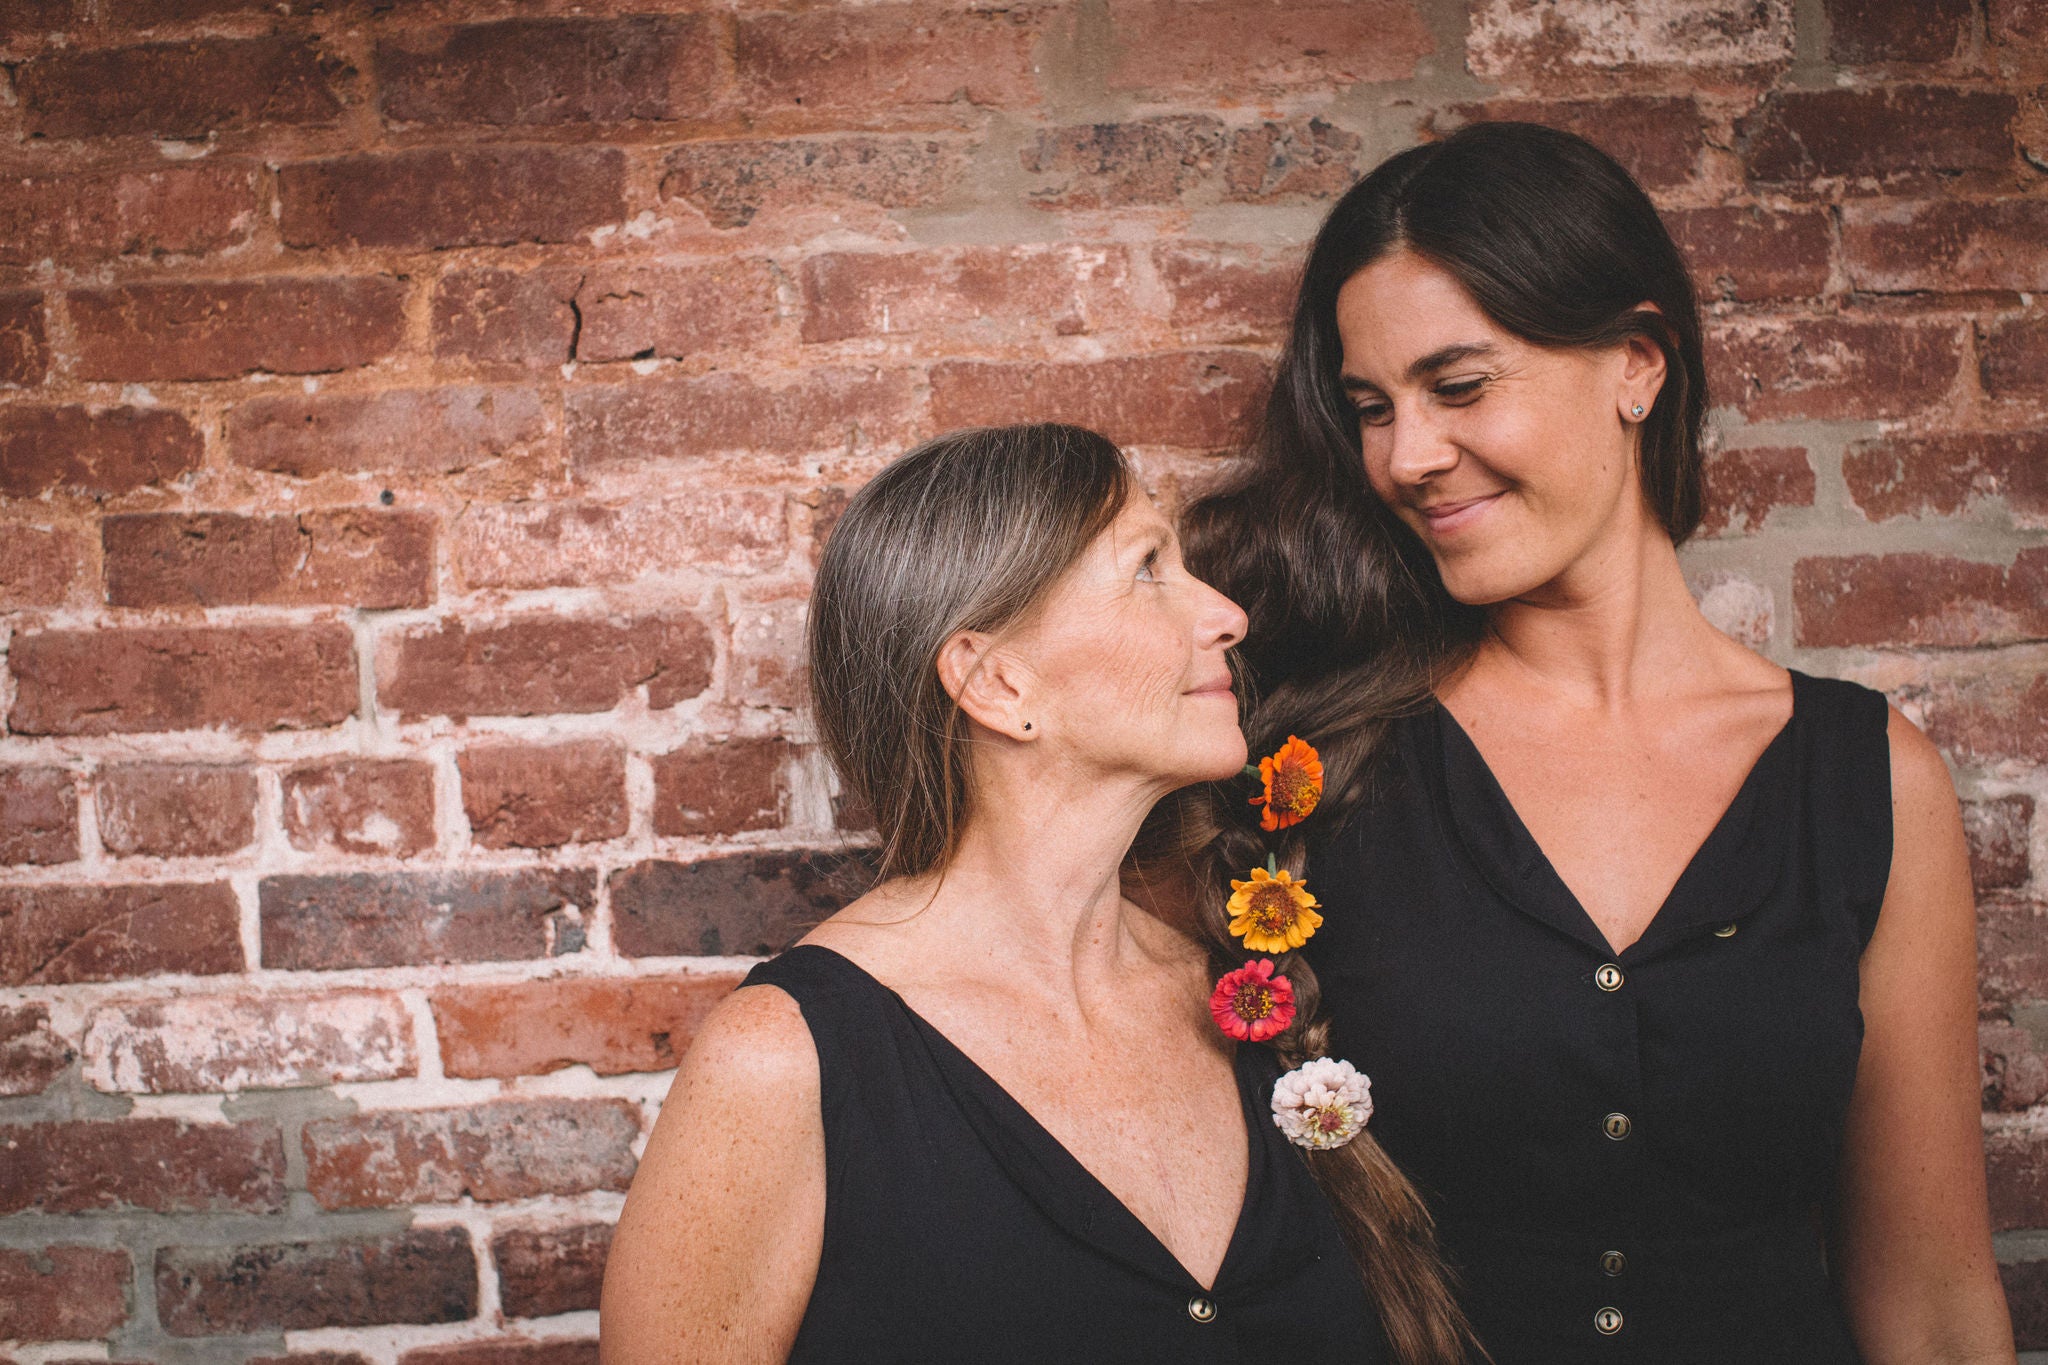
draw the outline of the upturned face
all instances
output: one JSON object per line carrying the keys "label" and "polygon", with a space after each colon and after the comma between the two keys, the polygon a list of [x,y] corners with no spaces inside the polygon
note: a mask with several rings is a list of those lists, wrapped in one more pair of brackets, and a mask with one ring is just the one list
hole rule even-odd
{"label": "upturned face", "polygon": [[1538,347],[1495,325],[1451,273],[1411,252],[1398,251],[1361,270],[1342,286],[1337,299],[1343,382],[1357,410],[1365,471],[1372,489],[1431,552],[1451,596],[1467,604],[1490,604],[1537,594],[1603,555],[1628,553],[1637,536],[1660,533],[1642,500],[1637,466],[1634,404],[1651,409],[1664,374],[1663,353],[1645,341],[1592,350]]}
{"label": "upturned face", "polygon": [[1133,491],[1129,501],[1004,646],[1024,664],[1028,693],[1023,703],[1043,744],[1066,763],[1103,777],[1134,777],[1170,788],[1228,777],[1243,767],[1247,754],[1225,652],[1243,637],[1247,618],[1232,601],[1187,571],[1172,527],[1142,491]]}

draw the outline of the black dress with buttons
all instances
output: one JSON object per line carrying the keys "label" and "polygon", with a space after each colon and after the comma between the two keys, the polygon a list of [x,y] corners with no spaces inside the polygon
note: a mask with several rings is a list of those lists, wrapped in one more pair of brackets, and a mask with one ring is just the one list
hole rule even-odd
{"label": "black dress with buttons", "polygon": [[1793,711],[1638,941],[1617,955],[1535,844],[1467,734],[1441,705],[1396,722],[1380,751],[1368,799],[1340,831],[1312,850],[1309,873],[1326,921],[1307,949],[1334,1020],[1334,1049],[1371,1076],[1376,1104],[1373,1132],[1429,1198],[1477,1330],[1499,1365],[1585,1361],[1850,1363],[1858,1359],[1825,1265],[1823,1236],[1860,1049],[1859,958],[1876,925],[1891,858],[1890,770],[1884,698],[1862,687],[1793,673]]}
{"label": "black dress with buttons", "polygon": [[1377,1363],[1388,1360],[1382,1334],[1328,1205],[1300,1156],[1271,1122],[1269,1102],[1279,1066],[1264,1048],[1239,1048],[1235,1064],[1249,1141],[1249,1165],[1241,1212],[1213,1287],[1203,1288],[1148,1229],[991,1077],[890,990],[849,960],[823,947],[805,944],[755,968],[743,984],[779,986],[799,1004],[818,1050],[826,1162],[825,1235],[816,1279],[791,1362],[929,1362],[1219,1365],[1276,1359]]}

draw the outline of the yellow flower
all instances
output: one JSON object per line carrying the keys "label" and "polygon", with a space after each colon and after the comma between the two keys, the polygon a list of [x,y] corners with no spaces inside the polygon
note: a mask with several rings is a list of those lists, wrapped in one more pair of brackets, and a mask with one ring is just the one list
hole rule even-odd
{"label": "yellow flower", "polygon": [[1314,897],[1284,869],[1272,874],[1266,868],[1253,868],[1248,881],[1232,880],[1233,893],[1226,906],[1232,917],[1228,931],[1242,937],[1246,951],[1279,953],[1301,947],[1323,922]]}
{"label": "yellow flower", "polygon": [[1258,770],[1263,786],[1261,795],[1251,798],[1250,804],[1264,807],[1260,821],[1262,830],[1273,832],[1299,823],[1315,810],[1323,790],[1324,770],[1316,750],[1298,737],[1290,735],[1285,745],[1273,755],[1260,760]]}

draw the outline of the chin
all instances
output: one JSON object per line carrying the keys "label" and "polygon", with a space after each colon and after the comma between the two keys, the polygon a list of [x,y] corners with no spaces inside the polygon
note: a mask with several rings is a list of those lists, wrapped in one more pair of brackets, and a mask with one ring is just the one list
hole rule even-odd
{"label": "chin", "polygon": [[1489,606],[1527,594],[1542,586],[1551,576],[1531,571],[1528,565],[1503,563],[1488,557],[1474,556],[1461,561],[1437,561],[1439,576],[1447,593],[1462,605],[1480,607]]}

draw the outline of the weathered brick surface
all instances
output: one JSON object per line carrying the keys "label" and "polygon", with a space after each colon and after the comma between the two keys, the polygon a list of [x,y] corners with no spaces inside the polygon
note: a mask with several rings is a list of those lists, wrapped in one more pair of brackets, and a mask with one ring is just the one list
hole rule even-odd
{"label": "weathered brick surface", "polygon": [[972,147],[952,137],[854,135],[763,142],[715,141],[686,144],[667,155],[659,191],[664,199],[687,202],[717,228],[746,227],[765,206],[791,207],[849,201],[885,209],[915,208],[937,203],[959,184],[966,172]]}
{"label": "weathered brick surface", "polygon": [[1472,6],[1466,56],[1471,72],[1489,81],[1522,82],[1587,73],[1611,74],[1645,68],[1774,68],[1789,64],[1794,54],[1793,5],[1787,0],[1705,0],[1701,3],[1615,7],[1600,0],[1561,0],[1536,7],[1512,0],[1480,0]]}
{"label": "weathered brick surface", "polygon": [[550,1338],[545,1340],[506,1339],[421,1348],[406,1352],[400,1359],[400,1365],[598,1365],[598,1344],[595,1340]]}
{"label": "weathered brick surface", "polygon": [[191,1124],[172,1119],[132,1118],[115,1120],[58,1122],[0,1127],[0,1215],[31,1210],[51,1214],[89,1210],[144,1209],[159,1212],[280,1212],[285,1200],[283,1136],[275,1123]]}
{"label": "weathered brick surface", "polygon": [[768,954],[779,951],[867,888],[866,868],[856,854],[765,852],[719,856],[688,863],[649,859],[610,875],[614,942],[620,952],[633,956]]}
{"label": "weathered brick surface", "polygon": [[2041,1056],[2035,1041],[2027,1031],[2001,1020],[1981,1021],[1979,1035],[1984,1108],[2000,1112],[2021,1112],[2048,1095],[2048,1060]]}
{"label": "weathered brick surface", "polygon": [[2000,172],[2011,170],[2015,155],[2012,125],[2018,109],[2014,96],[2002,92],[1915,85],[1877,88],[1784,91],[1773,93],[1739,128],[1751,175],[1764,182],[1794,182],[1816,177],[1866,177],[1883,180],[1933,173]]}
{"label": "weathered brick surface", "polygon": [[1979,379],[1985,391],[1994,398],[2048,399],[2048,318],[2025,317],[1978,327]]}
{"label": "weathered brick surface", "polygon": [[63,767],[0,767],[0,864],[59,864],[79,857],[79,806],[73,775]]}
{"label": "weathered brick surface", "polygon": [[284,1243],[241,1247],[172,1246],[158,1250],[154,1269],[159,1317],[169,1334],[182,1337],[403,1323],[459,1322],[475,1315],[478,1299],[476,1256],[466,1232],[458,1227],[421,1229],[354,1241]]}
{"label": "weathered brick surface", "polygon": [[1990,290],[2030,291],[2048,289],[2048,199],[2012,199],[1850,203],[1842,207],[1843,247],[1847,272],[1854,288],[1875,292]]}
{"label": "weathered brick surface", "polygon": [[1292,253],[1277,254],[1213,246],[1155,249],[1152,265],[1172,296],[1170,323],[1184,338],[1226,343],[1274,343],[1283,335],[1291,315],[1300,262]]}
{"label": "weathered brick surface", "polygon": [[108,602],[127,607],[260,604],[293,606],[328,604],[374,608],[419,607],[432,601],[435,533],[431,516],[343,508],[337,511],[254,517],[231,514],[141,514],[106,518],[101,527]]}
{"label": "weathered brick surface", "polygon": [[1589,140],[1609,154],[1647,188],[1654,190],[1684,183],[1694,177],[1707,143],[1702,112],[1696,101],[1690,97],[1623,95],[1603,100],[1505,99],[1454,106],[1449,112],[1461,121],[1525,121],[1560,128]]}
{"label": "weathered brick surface", "polygon": [[408,857],[432,847],[435,841],[435,798],[433,770],[427,763],[405,760],[343,760],[305,764],[287,771],[281,778],[283,828],[293,847],[305,851],[329,849],[348,854]]}
{"label": "weathered brick surface", "polygon": [[436,284],[433,296],[433,352],[438,356],[493,365],[535,368],[560,365],[572,359],[572,344],[578,337],[579,317],[574,301],[583,273],[567,269],[520,272],[486,268],[451,271]]}
{"label": "weathered brick surface", "polygon": [[286,167],[280,174],[281,232],[288,245],[307,247],[360,246],[443,248],[535,242],[563,242],[623,217],[624,154],[616,149],[568,147],[480,147],[458,150],[424,149],[350,157]]}
{"label": "weathered brick surface", "polygon": [[81,1341],[104,1337],[127,1319],[131,1261],[125,1249],[78,1246],[50,1246],[36,1251],[0,1248],[0,1339],[31,1341]]}
{"label": "weathered brick surface", "polygon": [[244,466],[300,477],[366,471],[444,474],[528,454],[546,440],[548,424],[539,394],[529,388],[453,385],[429,390],[396,389],[367,394],[299,395],[260,399],[236,406],[227,416],[226,433],[230,457]]}
{"label": "weathered brick surface", "polygon": [[0,408],[0,495],[25,499],[55,488],[111,496],[152,484],[164,483],[197,468],[202,458],[202,439],[185,417],[172,411],[126,407],[95,409],[79,405]]}
{"label": "weathered brick surface", "polygon": [[77,372],[82,378],[115,381],[213,380],[262,371],[284,374],[317,374],[365,365],[391,354],[401,336],[406,285],[386,275],[345,278],[281,278],[193,283],[141,284],[74,292],[66,300],[77,335]]}
{"label": "weathered brick surface", "polygon": [[1854,63],[1903,62],[1921,63],[1938,62],[1956,56],[1968,38],[1974,7],[1968,0],[1926,0],[1905,6],[1882,0],[1827,0],[1828,56],[1831,61]]}
{"label": "weathered brick surface", "polygon": [[766,261],[728,258],[706,263],[604,268],[587,275],[575,298],[581,323],[576,358],[592,362],[641,358],[685,358],[707,351],[742,348],[767,336],[777,321],[777,275]]}
{"label": "weathered brick surface", "polygon": [[176,1093],[287,1089],[347,1082],[395,1079],[415,1074],[417,1063],[411,1017],[397,997],[386,993],[237,997],[211,995],[109,1005],[93,1013],[83,1042],[86,1077],[96,1088],[109,1092]]}
{"label": "weathered brick surface", "polygon": [[58,607],[75,601],[83,595],[85,581],[90,575],[85,537],[72,528],[18,524],[0,524],[0,611],[38,607]]}
{"label": "weathered brick surface", "polygon": [[706,1015],[740,980],[731,973],[621,979],[569,977],[499,986],[469,985],[436,992],[431,999],[446,1074],[467,1077],[506,1077],[539,1074],[572,1065],[586,1065],[601,1075],[668,1070],[677,1064]]}
{"label": "weathered brick surface", "polygon": [[788,452],[840,452],[856,445],[895,445],[908,433],[915,399],[915,377],[899,371],[823,366],[776,384],[732,373],[571,389],[565,398],[567,441],[572,460],[580,469],[625,462],[675,460],[719,452],[748,450],[764,443]]}
{"label": "weathered brick surface", "polygon": [[384,1112],[308,1123],[304,1130],[308,1189],[324,1208],[353,1208],[419,1203],[449,1203],[464,1197],[486,1202],[627,1187],[636,1163],[630,1147],[641,1131],[636,1108],[624,1100],[536,1100],[495,1102],[472,1108]]}
{"label": "weathered brick surface", "polygon": [[948,429],[984,422],[1063,420],[1094,428],[1121,445],[1158,445],[1215,449],[1241,441],[1261,398],[1266,367],[1260,358],[1240,352],[1216,351],[1081,363],[1002,363],[955,361],[933,366],[931,377],[934,425]]}
{"label": "weathered brick surface", "polygon": [[609,710],[635,688],[646,685],[649,705],[662,709],[701,693],[710,681],[713,647],[704,625],[691,617],[653,617],[622,621],[536,617],[471,627],[460,621],[434,629],[408,632],[388,641],[379,656],[379,704],[406,715],[512,715]]}
{"label": "weathered brick surface", "polygon": [[1031,199],[1046,208],[1088,210],[1175,204],[1195,194],[1243,204],[1332,199],[1356,178],[1360,138],[1316,116],[1233,127],[1212,116],[1168,115],[1126,123],[1070,126],[1044,130],[1020,152],[1024,170],[1044,182]]}
{"label": "weathered brick surface", "polygon": [[1844,454],[1842,473],[1857,504],[1873,521],[1908,516],[1956,516],[1984,500],[2001,499],[2014,516],[2037,524],[2048,519],[2048,437],[2036,432],[1954,434],[1928,437],[1887,437],[1854,443]]}
{"label": "weathered brick surface", "polygon": [[484,847],[551,848],[574,843],[622,837],[627,828],[624,751],[602,740],[546,746],[496,744],[466,749],[459,758],[464,810],[475,842]]}
{"label": "weathered brick surface", "polygon": [[2034,811],[2034,799],[2022,794],[1965,802],[1962,806],[1963,823],[1968,838],[1973,881],[1979,892],[2024,886],[2030,875],[2030,834]]}
{"label": "weathered brick surface", "polygon": [[1120,38],[1107,79],[1107,86],[1151,98],[1192,98],[1200,102],[1223,90],[1243,97],[1341,89],[1359,83],[1405,79],[1436,46],[1426,23],[1408,0],[1369,0],[1365,3],[1282,4],[1269,0],[1205,0],[1201,3],[1173,3],[1169,0],[1113,0],[1108,7],[1112,28]]}
{"label": "weathered brick surface", "polygon": [[112,854],[168,857],[222,855],[244,848],[255,838],[254,810],[258,794],[255,774],[247,768],[190,764],[142,763],[108,767],[97,776],[94,790],[101,844]]}
{"label": "weathered brick surface", "polygon": [[1924,700],[1929,736],[1958,761],[1995,765],[2048,763],[2048,678],[2037,668],[2030,670],[1988,667],[1980,673],[1942,682],[1928,689]]}
{"label": "weathered brick surface", "polygon": [[232,889],[223,884],[155,884],[0,886],[0,986],[51,985],[141,977],[161,973],[221,974],[241,970],[244,964],[238,928],[239,915]]}
{"label": "weathered brick surface", "polygon": [[536,588],[621,583],[699,570],[741,573],[772,568],[787,554],[786,496],[777,491],[713,489],[656,501],[639,499],[621,506],[563,502],[492,507],[467,515],[452,529],[450,558],[463,583],[477,588]]}
{"label": "weathered brick surface", "polygon": [[1051,248],[960,248],[934,253],[828,253],[807,258],[800,273],[804,302],[802,333],[805,342],[831,342],[870,337],[909,337],[927,346],[935,342],[958,345],[1035,333],[1083,335],[1126,320],[1131,268],[1128,250],[1114,246],[1067,246]]}
{"label": "weathered brick surface", "polygon": [[43,294],[21,291],[0,293],[0,385],[29,386],[40,384],[47,374],[49,358]]}
{"label": "weathered brick surface", "polygon": [[356,703],[354,650],[348,631],[342,626],[311,625],[302,627],[245,626],[37,632],[16,637],[9,658],[18,690],[8,724],[18,733],[82,735],[220,727],[246,731],[317,728],[337,724],[350,714]]}
{"label": "weathered brick surface", "polygon": [[2048,1348],[2048,1261],[2027,1260],[2014,1263],[2003,1263],[1999,1268],[2013,1327],[2016,1348],[2022,1351]]}
{"label": "weathered brick surface", "polygon": [[1993,1228],[1998,1231],[2048,1224],[2048,1136],[2020,1128],[2008,1128],[1986,1134],[1987,1172]]}
{"label": "weathered brick surface", "polygon": [[318,41],[281,36],[242,41],[210,40],[95,51],[53,52],[26,63],[14,76],[25,128],[33,135],[56,139],[135,133],[169,139],[200,139],[208,135],[266,125],[332,124],[342,114],[354,77],[344,57],[324,50]]}
{"label": "weathered brick surface", "polygon": [[2048,905],[2024,895],[1997,895],[1982,898],[1979,907],[1977,933],[1980,995],[1985,1007],[2004,1008],[2019,1004],[2048,1001],[2048,936],[2042,933],[2043,918],[2048,916]]}
{"label": "weathered brick surface", "polygon": [[1050,7],[1028,5],[999,9],[969,9],[940,4],[881,5],[852,8],[829,7],[793,13],[742,13],[737,22],[733,53],[737,99],[747,108],[764,112],[791,109],[859,118],[890,107],[970,105],[1005,108],[1029,107],[1039,102],[1031,54]]}
{"label": "weathered brick surface", "polygon": [[259,886],[263,966],[301,970],[530,959],[581,950],[583,918],[593,904],[594,875],[584,871],[513,870],[267,877]]}
{"label": "weathered brick surface", "polygon": [[1682,210],[1666,215],[1667,224],[1691,268],[1701,298],[1747,301],[1818,296],[1828,284],[1832,233],[1827,213],[1816,209],[1770,210],[1743,205]]}
{"label": "weathered brick surface", "polygon": [[1942,321],[1831,317],[1790,319],[1757,324],[1739,322],[1710,330],[1707,345],[1708,380],[1713,403],[1736,405],[1749,420],[1903,418],[1938,401],[1954,382],[1962,360],[1958,328]]}
{"label": "weathered brick surface", "polygon": [[1704,472],[1704,504],[1700,534],[1715,535],[1731,530],[1758,530],[1772,511],[1781,507],[1811,507],[1815,499],[1816,479],[1805,449],[1797,447],[1755,447],[1720,451],[1707,461]]}
{"label": "weathered brick surface", "polygon": [[494,1235],[491,1245],[492,1257],[499,1273],[501,1300],[508,1316],[530,1318],[597,1309],[612,1230],[610,1224],[596,1223],[562,1227],[508,1228]]}
{"label": "weathered brick surface", "polygon": [[31,1004],[15,1007],[0,1007],[0,1096],[38,1095],[78,1057],[75,1051],[51,1029],[47,1005]]}
{"label": "weathered brick surface", "polygon": [[1927,554],[1803,559],[1794,568],[1794,594],[1800,643],[1820,647],[1887,644],[1953,646],[2014,642],[2048,637],[2048,547],[2021,552],[2008,567]]}
{"label": "weathered brick surface", "polygon": [[257,167],[229,162],[91,174],[50,175],[13,179],[0,199],[0,266],[24,266],[45,260],[81,265],[116,257],[196,255],[246,243],[257,221]]}
{"label": "weathered brick surface", "polygon": [[671,120],[703,114],[714,99],[719,79],[718,28],[710,15],[675,15],[596,19],[522,19],[400,34],[378,45],[375,61],[381,110],[388,120],[403,124],[523,127]]}
{"label": "weathered brick surface", "polygon": [[781,739],[740,739],[721,742],[693,744],[653,759],[655,788],[653,818],[655,833],[664,835],[728,834],[779,827],[784,822],[787,797],[787,769],[794,756],[794,747]]}

